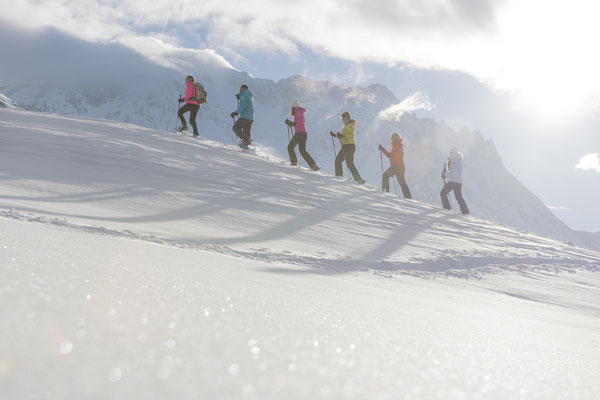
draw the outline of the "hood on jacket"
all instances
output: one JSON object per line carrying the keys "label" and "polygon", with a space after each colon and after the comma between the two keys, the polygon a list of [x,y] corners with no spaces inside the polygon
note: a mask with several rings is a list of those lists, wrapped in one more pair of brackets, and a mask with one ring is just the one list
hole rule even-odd
{"label": "hood on jacket", "polygon": [[449,152],[448,157],[452,159],[463,159],[463,154],[459,152],[457,148],[451,148]]}

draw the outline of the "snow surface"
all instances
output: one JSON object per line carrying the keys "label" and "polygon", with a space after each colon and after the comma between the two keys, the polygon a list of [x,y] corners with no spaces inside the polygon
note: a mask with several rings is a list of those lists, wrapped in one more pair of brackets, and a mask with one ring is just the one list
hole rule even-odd
{"label": "snow surface", "polygon": [[0,353],[0,394],[6,399],[128,399],[132,398],[307,399],[597,399],[600,395],[600,253],[414,201],[406,200],[324,174],[289,166],[264,147],[248,153],[220,143],[115,122],[0,109]]}

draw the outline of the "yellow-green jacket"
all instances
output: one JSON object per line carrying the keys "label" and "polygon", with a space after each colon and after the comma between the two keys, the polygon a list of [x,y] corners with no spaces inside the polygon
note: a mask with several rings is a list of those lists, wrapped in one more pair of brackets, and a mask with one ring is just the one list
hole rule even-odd
{"label": "yellow-green jacket", "polygon": [[347,144],[355,144],[355,128],[356,122],[353,118],[345,124],[341,132],[342,137],[341,140],[342,145]]}

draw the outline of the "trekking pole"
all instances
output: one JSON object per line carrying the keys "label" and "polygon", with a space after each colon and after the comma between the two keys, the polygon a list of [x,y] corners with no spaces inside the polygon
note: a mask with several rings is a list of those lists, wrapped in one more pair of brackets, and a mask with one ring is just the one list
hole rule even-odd
{"label": "trekking pole", "polygon": [[[395,181],[396,176],[395,174],[391,177],[394,187],[394,192],[397,196],[398,193],[397,192]],[[382,156],[383,153],[380,149],[380,158],[382,174],[383,176],[384,170]],[[388,183],[389,185],[389,180]],[[383,191],[383,188],[382,189]]]}
{"label": "trekking pole", "polygon": [[[381,166],[382,176],[384,172],[383,164],[382,155],[382,151],[380,150],[379,149],[380,153],[380,160]],[[382,186],[382,190],[383,192],[383,188]]]}
{"label": "trekking pole", "polygon": [[337,154],[337,151],[335,146],[335,142],[334,141],[333,136],[331,136],[332,144],[334,152],[334,160]]}
{"label": "trekking pole", "polygon": [[[446,185],[446,164],[444,164],[444,167],[442,171],[442,177],[444,184],[444,188]],[[451,199],[448,192],[448,194],[446,194],[447,199],[448,199],[451,210],[453,211],[453,207]]]}
{"label": "trekking pole", "polygon": [[[175,132],[177,132],[179,119],[179,113],[181,106],[181,101],[178,101],[178,109],[176,117],[176,121]],[[180,93],[179,100],[183,99],[182,98],[182,95]]]}

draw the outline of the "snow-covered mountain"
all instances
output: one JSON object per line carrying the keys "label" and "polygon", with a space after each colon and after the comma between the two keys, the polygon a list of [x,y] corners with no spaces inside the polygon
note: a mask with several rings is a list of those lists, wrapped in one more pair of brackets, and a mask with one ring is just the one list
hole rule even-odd
{"label": "snow-covered mountain", "polygon": [[306,116],[309,133],[308,150],[325,172],[332,172],[334,155],[329,130],[341,130],[339,113],[349,110],[358,121],[356,164],[363,177],[373,184],[380,185],[381,167],[378,143],[388,146],[391,132],[401,132],[405,139],[405,157],[407,165],[407,179],[414,198],[434,204],[440,204],[439,194],[442,184],[440,172],[449,147],[458,147],[464,154],[464,195],[473,215],[566,241],[600,247],[598,243],[573,231],[556,217],[541,201],[506,170],[493,144],[479,133],[465,130],[456,133],[442,122],[419,118],[413,114],[394,109],[405,99],[397,99],[385,86],[351,87],[295,76],[277,82],[251,77],[246,73],[236,70],[220,57],[210,52],[175,52],[170,56],[171,66],[163,66],[150,62],[134,52],[116,45],[90,45],[77,50],[85,54],[84,60],[101,60],[102,66],[93,65],[95,76],[86,75],[54,83],[10,84],[0,89],[27,109],[55,113],[104,118],[137,124],[150,128],[174,131],[176,124],[177,98],[184,88],[183,78],[190,71],[204,84],[209,94],[209,102],[200,110],[198,123],[201,136],[227,143],[235,143],[230,114],[236,107],[235,95],[241,83],[247,83],[254,94],[256,118],[252,133],[255,142],[272,148],[275,154],[286,158],[287,132],[283,120],[288,117],[290,102],[297,97],[309,111]]}
{"label": "snow-covered mountain", "polygon": [[0,391],[5,399],[177,399],[434,399],[463,398],[597,399],[599,395],[600,253],[404,198],[321,173],[290,166],[261,145],[252,153],[241,152],[233,146],[114,121],[0,109],[0,315]]}
{"label": "snow-covered mountain", "polygon": [[0,108],[4,108],[15,109],[19,107],[12,101],[12,100],[1,93],[0,94]]}

